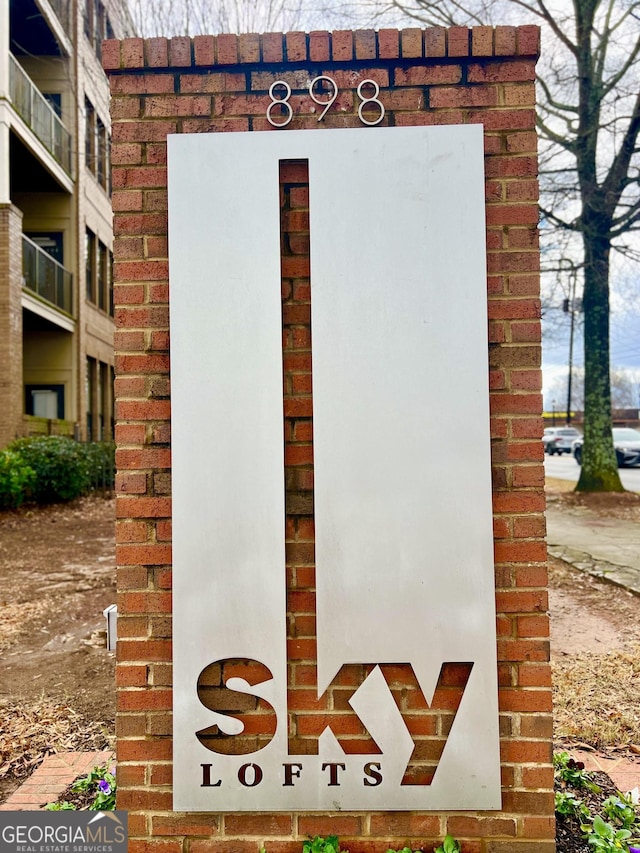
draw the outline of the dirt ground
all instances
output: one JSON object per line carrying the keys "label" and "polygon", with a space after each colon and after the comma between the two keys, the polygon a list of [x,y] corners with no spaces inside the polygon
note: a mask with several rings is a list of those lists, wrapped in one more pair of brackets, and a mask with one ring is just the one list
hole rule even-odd
{"label": "dirt ground", "polygon": [[104,609],[115,602],[114,500],[95,497],[51,507],[0,513],[0,802],[6,798],[49,751],[105,748],[113,741],[115,706],[114,683],[114,654],[106,651]]}
{"label": "dirt ground", "polygon": [[622,650],[640,642],[640,599],[632,593],[600,580],[595,579],[550,556],[549,560],[550,572],[549,607],[551,615],[551,648],[552,660],[557,660],[585,652],[604,653],[617,649]]}
{"label": "dirt ground", "polygon": [[[105,649],[103,608],[115,602],[114,500],[97,497],[83,499],[72,504],[0,514],[0,802],[12,792],[48,752],[64,749],[102,749],[113,742],[115,701],[114,690],[114,655]],[[553,667],[570,668],[574,660],[618,650],[623,656],[640,644],[640,599],[626,591],[586,576],[556,559],[551,561],[550,601]],[[640,496],[577,496],[567,492],[567,486],[555,481],[549,489],[549,498],[570,509],[577,501],[597,512],[640,520]]]}
{"label": "dirt ground", "polygon": [[[626,649],[640,642],[640,597],[604,581],[595,579],[554,558],[549,557],[550,577],[549,601],[551,617],[551,642],[552,658],[557,659],[582,653],[599,653]],[[601,517],[611,517],[640,522],[640,494],[633,493],[613,494],[597,494],[575,493],[571,481],[547,480],[546,494],[548,502],[569,512],[585,509]]]}

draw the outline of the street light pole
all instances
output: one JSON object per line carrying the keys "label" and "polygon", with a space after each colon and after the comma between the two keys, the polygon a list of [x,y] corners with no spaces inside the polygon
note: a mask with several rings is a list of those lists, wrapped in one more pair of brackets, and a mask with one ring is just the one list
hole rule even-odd
{"label": "street light pole", "polygon": [[569,346],[568,369],[568,384],[567,397],[566,420],[567,425],[571,425],[572,413],[571,415],[572,392],[572,377],[573,355],[574,334],[575,320],[575,295],[576,281],[574,275],[573,279],[571,295],[568,308],[570,315],[570,337]]}

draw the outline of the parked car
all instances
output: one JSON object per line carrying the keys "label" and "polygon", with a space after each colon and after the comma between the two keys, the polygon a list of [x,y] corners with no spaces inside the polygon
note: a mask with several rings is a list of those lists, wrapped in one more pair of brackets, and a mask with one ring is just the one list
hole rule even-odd
{"label": "parked car", "polygon": [[550,455],[568,453],[572,453],[572,446],[575,441],[582,438],[581,434],[576,428],[565,426],[563,427],[555,427],[545,428],[542,439],[545,452]]}
{"label": "parked car", "polygon": [[[640,431],[630,428],[613,428],[612,432],[614,448],[616,453],[618,467],[625,467],[640,464]],[[583,440],[583,436],[573,442],[572,452],[578,464],[581,464]]]}

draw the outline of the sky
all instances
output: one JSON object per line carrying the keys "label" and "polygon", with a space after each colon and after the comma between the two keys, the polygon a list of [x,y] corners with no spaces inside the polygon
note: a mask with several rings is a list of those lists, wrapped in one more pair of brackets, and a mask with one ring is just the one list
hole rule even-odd
{"label": "sky", "polygon": [[[640,379],[640,279],[639,270],[635,294],[628,292],[624,295],[614,292],[611,302],[610,329],[610,363],[612,369],[622,369],[628,371],[636,381]],[[543,372],[543,396],[545,408],[550,411],[554,382],[560,376],[568,377],[568,369],[570,326],[569,315],[564,315],[565,322],[555,323],[552,331],[548,330],[551,324],[543,322],[543,343],[542,350]],[[584,363],[583,352],[583,338],[580,323],[576,323],[573,362],[575,367],[582,367]],[[640,406],[640,385],[638,404]]]}

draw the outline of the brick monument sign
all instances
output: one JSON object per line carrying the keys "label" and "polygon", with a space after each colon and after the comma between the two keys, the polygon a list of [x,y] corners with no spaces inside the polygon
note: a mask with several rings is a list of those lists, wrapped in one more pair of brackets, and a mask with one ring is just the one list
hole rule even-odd
{"label": "brick monument sign", "polygon": [[115,256],[118,623],[118,807],[128,810],[132,853],[294,852],[306,836],[337,834],[351,853],[383,853],[388,847],[432,850],[447,833],[460,839],[464,853],[551,853],[554,849],[551,697],[541,424],[540,320],[535,89],[539,28],[507,26],[186,37],[105,41],[102,54],[112,91]]}

